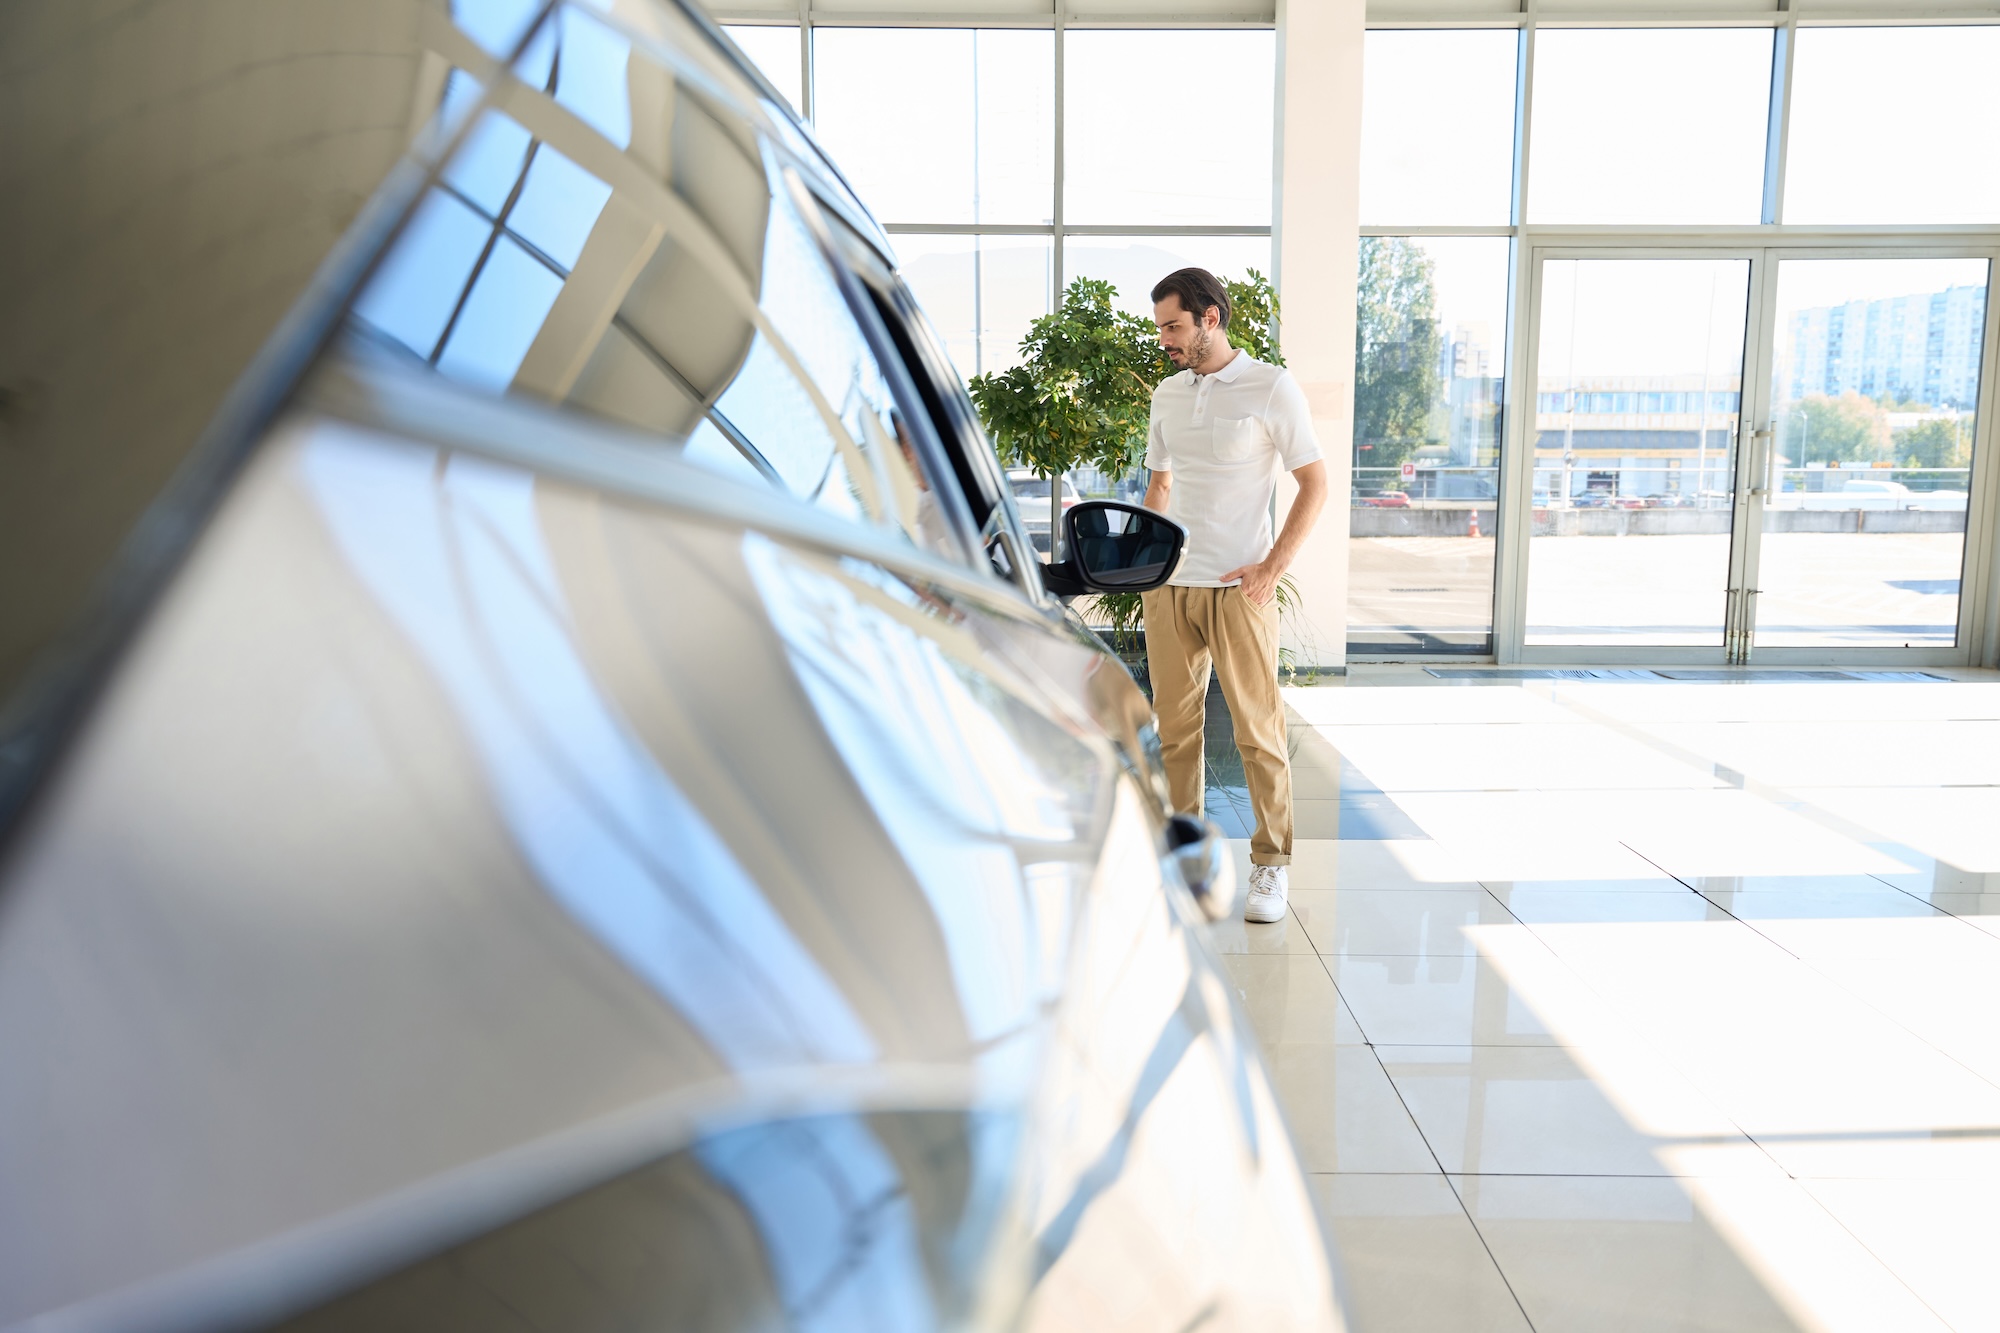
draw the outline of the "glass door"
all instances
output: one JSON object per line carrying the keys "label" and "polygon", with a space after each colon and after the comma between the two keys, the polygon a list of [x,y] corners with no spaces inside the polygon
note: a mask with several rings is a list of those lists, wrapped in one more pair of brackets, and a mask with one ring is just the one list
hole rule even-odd
{"label": "glass door", "polygon": [[1522,643],[1526,648],[1684,650],[1721,660],[1731,608],[1732,544],[1738,487],[1736,463],[1752,305],[1753,262],[1750,256],[1606,257],[1540,257],[1534,375],[1525,449],[1532,455]]}
{"label": "glass door", "polygon": [[1860,258],[1777,258],[1769,430],[1757,436],[1748,583],[1754,590],[1754,645],[1758,648],[1951,649],[1957,642],[1990,266],[1985,258]]}

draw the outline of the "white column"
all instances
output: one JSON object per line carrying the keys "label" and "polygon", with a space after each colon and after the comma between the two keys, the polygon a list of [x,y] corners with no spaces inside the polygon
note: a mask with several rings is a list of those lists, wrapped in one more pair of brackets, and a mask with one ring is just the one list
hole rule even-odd
{"label": "white column", "polygon": [[[1277,0],[1276,176],[1274,266],[1282,307],[1282,350],[1309,401],[1331,479],[1331,497],[1320,522],[1291,569],[1304,606],[1285,636],[1301,667],[1338,668],[1345,664],[1356,277],[1358,254],[1362,52],[1365,28],[1365,0]],[[1282,523],[1295,490],[1288,478],[1279,485],[1279,519]]]}

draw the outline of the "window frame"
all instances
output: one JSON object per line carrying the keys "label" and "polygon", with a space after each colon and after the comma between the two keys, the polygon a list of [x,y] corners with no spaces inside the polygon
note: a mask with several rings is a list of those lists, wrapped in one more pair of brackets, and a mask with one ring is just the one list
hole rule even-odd
{"label": "window frame", "polygon": [[[1712,10],[1667,14],[1641,0],[1572,0],[1560,14],[1548,14],[1538,0],[1508,0],[1500,13],[1491,0],[1368,0],[1368,30],[1504,29],[1517,34],[1511,206],[1504,225],[1376,225],[1364,219],[1361,236],[1424,237],[1490,236],[1509,239],[1511,249],[1508,320],[1498,365],[1506,380],[1491,652],[1483,657],[1503,664],[1523,661],[1519,618],[1524,613],[1526,548],[1522,517],[1531,496],[1515,475],[1531,363],[1536,254],[1555,247],[1631,250],[1747,248],[1774,258],[1829,253],[2000,254],[2000,224],[1789,224],[1783,215],[1792,112],[1792,74],[1800,29],[1857,27],[2000,27],[2000,14],[1974,0],[1937,0],[1916,17],[1899,0],[1848,0],[1839,10],[1802,14],[1795,0],[1721,0]],[[1541,30],[1617,27],[1671,29],[1756,27],[1774,31],[1759,221],[1730,225],[1529,224],[1527,186],[1533,148],[1532,106],[1536,36]],[[1053,247],[1051,305],[1060,296],[1069,237],[1249,235],[1273,238],[1273,281],[1283,287],[1275,227],[1073,226],[1063,217],[1065,33],[1071,29],[1277,29],[1277,5],[1227,9],[1228,0],[1210,0],[1213,8],[1129,16],[1075,12],[1075,0],[1053,0],[1041,13],[920,7],[904,12],[820,9],[825,0],[739,0],[714,10],[718,22],[739,25],[777,24],[797,30],[803,79],[802,118],[812,119],[811,38],[816,27],[1043,28],[1054,29],[1055,218],[1050,226],[956,226],[907,220],[883,226],[894,234],[1049,236]],[[1980,418],[1975,428],[1976,474],[1957,644],[1937,664],[1970,664],[2000,657],[2000,607],[1988,608],[1997,549],[1990,516],[2000,516],[2000,300],[1989,300]],[[1790,652],[1813,651],[1817,661],[1844,655],[1819,650],[1760,650],[1760,660],[1783,660]],[[1394,660],[1410,654],[1350,653],[1352,660]],[[1914,665],[1915,650],[1892,656],[1899,665]],[[1283,189],[1274,165],[1274,192]]]}
{"label": "window frame", "polygon": [[[1492,651],[1457,659],[1512,664],[1565,662],[1656,663],[1675,658],[1677,649],[1537,649],[1524,644],[1528,536],[1532,510],[1532,467],[1522,464],[1535,395],[1520,396],[1533,371],[1538,258],[1567,253],[1621,251],[1635,257],[1666,252],[1748,250],[1772,265],[1781,258],[1992,255],[2000,276],[2000,224],[1801,224],[1784,221],[1784,200],[1790,142],[1793,63],[1800,29],[1875,27],[2000,27],[1994,12],[1932,12],[1913,20],[1888,1],[1806,16],[1795,8],[1729,9],[1669,16],[1609,0],[1549,17],[1524,0],[1517,14],[1407,7],[1398,0],[1376,0],[1370,7],[1368,30],[1512,29],[1518,33],[1512,207],[1508,224],[1485,226],[1360,224],[1360,235],[1391,237],[1504,236],[1512,244],[1512,272],[1503,366],[1508,389],[1503,404],[1501,479],[1493,584]],[[1760,27],[1774,30],[1760,221],[1733,225],[1529,223],[1535,47],[1538,33],[1547,29]],[[1775,664],[1815,663],[1968,666],[2000,656],[2000,611],[1990,607],[1997,551],[1994,518],[2000,514],[2000,413],[1992,400],[2000,382],[2000,302],[1989,298],[1979,418],[1975,425],[1973,495],[1966,540],[1956,646],[1946,649],[1756,648],[1756,661]],[[1349,651],[1351,661],[1397,661],[1413,655]]]}
{"label": "window frame", "polygon": [[[1068,3],[1056,2],[1046,14],[932,10],[863,13],[817,9],[810,0],[800,0],[795,9],[737,9],[719,5],[710,10],[718,24],[730,27],[776,26],[798,31],[803,78],[800,117],[810,125],[814,116],[813,37],[818,28],[892,28],[1052,30],[1054,34],[1052,218],[1047,224],[950,223],[917,219],[880,223],[892,241],[897,234],[1003,238],[1015,235],[1049,239],[1052,249],[1046,309],[1053,310],[1066,283],[1066,243],[1073,237],[1260,237],[1275,240],[1275,225],[1154,224],[1138,218],[1129,223],[1071,224],[1064,217],[1066,112],[1064,83],[1066,34],[1072,30],[1183,31],[1277,31],[1275,16],[1223,11],[1113,18],[1071,16]],[[1277,165],[1274,151],[1272,217],[1276,217]]]}

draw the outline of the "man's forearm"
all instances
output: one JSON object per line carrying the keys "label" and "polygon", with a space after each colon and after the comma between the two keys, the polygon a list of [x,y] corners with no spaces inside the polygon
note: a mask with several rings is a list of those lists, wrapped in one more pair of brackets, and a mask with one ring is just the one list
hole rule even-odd
{"label": "man's forearm", "polygon": [[1290,508],[1284,525],[1267,559],[1281,572],[1288,569],[1314,527],[1324,508],[1327,497],[1327,486],[1322,465],[1312,463],[1313,475],[1307,477],[1304,467],[1294,474],[1299,483],[1299,491]]}
{"label": "man's forearm", "polygon": [[1166,515],[1169,511],[1171,484],[1170,475],[1155,471],[1150,478],[1142,504],[1146,509]]}

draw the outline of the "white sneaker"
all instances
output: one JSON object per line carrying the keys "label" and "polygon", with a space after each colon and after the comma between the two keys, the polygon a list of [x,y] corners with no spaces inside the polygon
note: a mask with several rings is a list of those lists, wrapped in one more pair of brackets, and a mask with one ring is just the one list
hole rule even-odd
{"label": "white sneaker", "polygon": [[1288,871],[1285,866],[1257,866],[1252,869],[1249,879],[1249,888],[1243,915],[1245,921],[1256,923],[1270,923],[1282,920],[1287,912]]}

